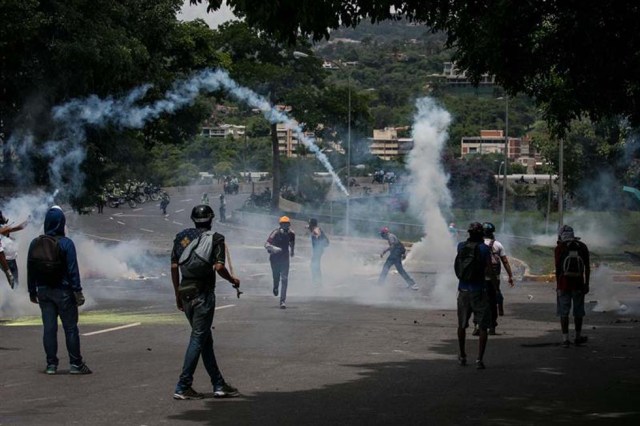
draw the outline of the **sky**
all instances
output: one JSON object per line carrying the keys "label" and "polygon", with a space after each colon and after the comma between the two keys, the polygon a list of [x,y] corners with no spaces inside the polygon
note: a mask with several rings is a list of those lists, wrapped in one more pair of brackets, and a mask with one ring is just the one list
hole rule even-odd
{"label": "sky", "polygon": [[211,28],[216,28],[221,24],[234,18],[233,14],[229,8],[224,2],[218,11],[211,13],[207,13],[207,6],[208,2],[205,0],[200,4],[196,5],[190,5],[190,0],[185,0],[181,11],[178,15],[178,19],[186,21],[190,21],[199,18],[203,19]]}

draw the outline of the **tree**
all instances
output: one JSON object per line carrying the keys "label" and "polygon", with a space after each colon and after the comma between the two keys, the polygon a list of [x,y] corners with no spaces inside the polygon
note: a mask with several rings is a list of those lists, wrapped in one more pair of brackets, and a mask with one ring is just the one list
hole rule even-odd
{"label": "tree", "polygon": [[[594,120],[618,115],[627,116],[634,127],[640,123],[640,34],[635,29],[640,17],[640,4],[632,1],[599,0],[567,1],[560,0],[532,1],[509,0],[497,2],[395,0],[355,0],[347,3],[328,0],[225,0],[235,14],[243,18],[248,25],[274,35],[277,39],[295,43],[299,37],[309,35],[315,40],[330,37],[330,30],[345,26],[354,26],[367,19],[374,23],[403,16],[418,23],[423,23],[432,31],[446,32],[448,46],[454,49],[454,58],[460,68],[468,71],[469,76],[477,82],[484,73],[489,73],[512,95],[523,92],[534,98],[543,111],[554,135],[562,136],[572,120],[587,114]],[[222,0],[208,0],[210,12],[220,7]],[[200,4],[203,0],[189,0]],[[615,73],[610,67],[615,63]]]}

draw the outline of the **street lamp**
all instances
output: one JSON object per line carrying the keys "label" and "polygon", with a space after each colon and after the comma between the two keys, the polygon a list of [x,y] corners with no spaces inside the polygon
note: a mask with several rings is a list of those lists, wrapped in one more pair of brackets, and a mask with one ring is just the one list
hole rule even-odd
{"label": "street lamp", "polygon": [[509,141],[508,137],[509,127],[509,99],[508,95],[505,95],[505,124],[504,147],[504,163],[503,188],[502,211],[502,221],[501,232],[505,233],[506,213],[506,203],[507,181],[508,146]]}
{"label": "street lamp", "polygon": [[499,167],[496,180],[497,185],[497,198],[498,202],[500,200],[499,189],[500,189],[499,182],[499,176],[500,178],[502,168],[505,163],[504,161],[501,161]]}

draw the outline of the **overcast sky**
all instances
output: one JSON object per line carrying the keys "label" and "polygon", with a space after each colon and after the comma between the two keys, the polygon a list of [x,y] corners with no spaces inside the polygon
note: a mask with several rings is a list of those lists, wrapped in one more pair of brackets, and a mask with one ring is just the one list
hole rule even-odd
{"label": "overcast sky", "polygon": [[200,18],[204,20],[211,28],[215,28],[219,25],[235,17],[224,1],[222,6],[218,11],[211,13],[207,13],[207,8],[208,2],[205,0],[200,4],[191,6],[189,0],[185,0],[181,11],[178,15],[178,19],[188,21]]}

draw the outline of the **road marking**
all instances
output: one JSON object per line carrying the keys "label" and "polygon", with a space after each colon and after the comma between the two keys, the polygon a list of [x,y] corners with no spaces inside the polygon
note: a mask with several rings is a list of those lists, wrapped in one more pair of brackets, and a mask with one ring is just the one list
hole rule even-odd
{"label": "road marking", "polygon": [[144,228],[138,228],[142,231],[148,232],[150,233],[154,233],[155,231]]}
{"label": "road marking", "polygon": [[83,333],[82,336],[88,336],[105,333],[133,327],[141,325],[141,322],[136,322],[138,323],[134,323],[116,327],[96,331],[87,333]]}
{"label": "road marking", "polygon": [[125,223],[120,221],[117,221],[118,224],[125,225]]}
{"label": "road marking", "polygon": [[220,310],[232,307],[234,307],[237,305],[231,304],[230,305],[226,305],[220,306],[215,308],[215,310]]}
{"label": "road marking", "polygon": [[178,209],[180,210],[176,210],[175,213],[183,212],[185,209]]}
{"label": "road marking", "polygon": [[132,210],[135,211],[143,210],[143,208],[137,208],[135,209]]}
{"label": "road marking", "polygon": [[174,224],[181,225],[182,227],[183,223],[178,222],[174,221],[173,222]]}
{"label": "road marking", "polygon": [[116,213],[114,214],[112,215],[114,216],[121,216],[125,213]]}
{"label": "road marking", "polygon": [[191,199],[184,199],[179,201],[183,202],[188,202],[193,200]]}
{"label": "road marking", "polygon": [[269,275],[266,273],[257,273],[259,274],[254,274],[248,276],[250,277],[255,277]]}

